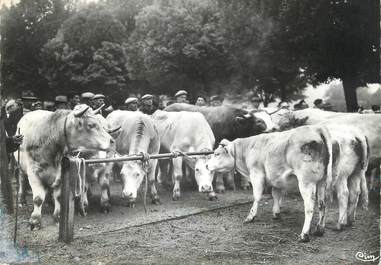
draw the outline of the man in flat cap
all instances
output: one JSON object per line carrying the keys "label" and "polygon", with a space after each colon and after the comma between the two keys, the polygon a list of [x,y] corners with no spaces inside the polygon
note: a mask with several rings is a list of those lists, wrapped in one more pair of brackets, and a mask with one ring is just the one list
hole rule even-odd
{"label": "man in flat cap", "polygon": [[198,106],[206,106],[207,104],[207,102],[206,97],[205,97],[201,95],[199,95],[196,100],[195,105]]}
{"label": "man in flat cap", "polygon": [[211,96],[210,99],[210,105],[213,106],[221,106],[224,99],[222,99],[224,98],[218,95],[213,95],[215,96]]}
{"label": "man in flat cap", "polygon": [[91,92],[85,92],[81,94],[81,104],[85,104],[91,107],[93,107],[93,100],[94,94]]}
{"label": "man in flat cap", "polygon": [[176,103],[187,103],[187,98],[188,94],[187,91],[183,90],[179,90],[175,95],[174,98],[175,96]]}
{"label": "man in flat cap", "polygon": [[257,95],[253,95],[250,99],[252,109],[254,110],[258,110],[262,101]]}
{"label": "man in flat cap", "polygon": [[59,95],[55,97],[55,108],[56,110],[61,109],[69,109],[67,96],[63,95]]}
{"label": "man in flat cap", "polygon": [[93,102],[93,109],[97,109],[103,105],[105,104],[105,96],[102,94],[95,94],[92,100]]}
{"label": "man in flat cap", "polygon": [[130,97],[125,100],[125,106],[126,110],[131,111],[137,111],[138,109],[138,99],[135,97]]}
{"label": "man in flat cap", "polygon": [[32,107],[32,104],[37,101],[37,97],[35,95],[33,91],[29,90],[23,90],[21,94],[21,98],[23,105],[23,114],[25,114],[31,111]]}
{"label": "man in flat cap", "polygon": [[139,110],[144,113],[149,115],[153,113],[154,108],[153,107],[153,96],[150,94],[146,94],[142,96],[140,100],[140,105]]}

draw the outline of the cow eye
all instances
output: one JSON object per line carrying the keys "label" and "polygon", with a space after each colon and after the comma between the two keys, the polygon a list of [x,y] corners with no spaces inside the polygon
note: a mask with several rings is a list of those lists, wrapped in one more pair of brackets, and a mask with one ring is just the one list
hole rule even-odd
{"label": "cow eye", "polygon": [[215,155],[217,158],[220,154],[221,153],[216,153]]}
{"label": "cow eye", "polygon": [[94,124],[88,124],[88,128],[91,129],[96,127],[96,126],[95,122]]}

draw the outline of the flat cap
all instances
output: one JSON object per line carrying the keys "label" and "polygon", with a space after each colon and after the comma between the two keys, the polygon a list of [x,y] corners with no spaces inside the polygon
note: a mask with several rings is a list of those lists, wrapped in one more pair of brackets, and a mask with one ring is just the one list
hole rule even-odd
{"label": "flat cap", "polygon": [[175,95],[174,97],[176,98],[177,97],[184,95],[188,95],[187,91],[183,90],[179,90]]}
{"label": "flat cap", "polygon": [[150,94],[146,94],[142,96],[141,99],[142,100],[148,99],[152,99],[154,97]]}
{"label": "flat cap", "polygon": [[210,97],[210,101],[223,101],[224,99],[224,98],[218,95],[214,95]]}
{"label": "flat cap", "polygon": [[85,92],[81,94],[81,98],[86,99],[92,99],[94,96],[95,95],[91,92]]}
{"label": "flat cap", "polygon": [[37,100],[37,96],[36,98],[34,94],[31,90],[25,90],[23,91],[22,91],[21,95],[21,99]]}
{"label": "flat cap", "polygon": [[63,95],[59,95],[55,97],[55,102],[59,102],[66,103],[68,102],[67,96]]}
{"label": "flat cap", "polygon": [[15,100],[12,99],[10,100],[6,103],[5,108],[8,109],[9,107],[17,105],[17,104]]}
{"label": "flat cap", "polygon": [[95,94],[92,99],[98,99],[103,98],[104,100],[105,96],[102,94]]}
{"label": "flat cap", "polygon": [[135,97],[130,97],[125,100],[125,104],[128,104],[133,103],[138,101],[139,100]]}

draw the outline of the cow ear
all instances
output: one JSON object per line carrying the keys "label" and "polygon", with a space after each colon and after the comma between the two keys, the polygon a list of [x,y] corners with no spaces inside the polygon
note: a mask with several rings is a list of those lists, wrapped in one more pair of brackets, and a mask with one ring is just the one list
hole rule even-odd
{"label": "cow ear", "polygon": [[221,140],[220,145],[224,146],[228,146],[226,145],[230,144],[230,141],[226,139],[222,139],[224,140]]}

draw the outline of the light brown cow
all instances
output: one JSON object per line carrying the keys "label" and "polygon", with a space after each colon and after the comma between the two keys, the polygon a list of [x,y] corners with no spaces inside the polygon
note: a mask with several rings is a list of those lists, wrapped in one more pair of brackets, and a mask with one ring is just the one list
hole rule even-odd
{"label": "light brown cow", "polygon": [[317,193],[320,217],[317,229],[319,236],[324,229],[325,207],[326,195],[330,196],[332,183],[332,145],[331,138],[326,128],[314,126],[306,126],[287,131],[265,134],[246,138],[237,139],[231,142],[223,140],[206,166],[212,171],[223,172],[229,171],[234,168],[243,175],[250,178],[253,188],[254,203],[245,222],[252,222],[257,214],[257,209],[262,196],[265,184],[271,185],[274,200],[273,209],[273,218],[280,218],[280,202],[282,195],[282,191],[298,187],[304,201],[305,215],[304,225],[300,237],[300,241],[305,242],[309,241],[309,233]]}

